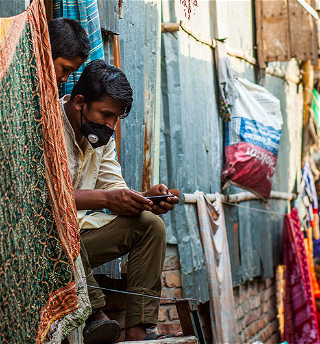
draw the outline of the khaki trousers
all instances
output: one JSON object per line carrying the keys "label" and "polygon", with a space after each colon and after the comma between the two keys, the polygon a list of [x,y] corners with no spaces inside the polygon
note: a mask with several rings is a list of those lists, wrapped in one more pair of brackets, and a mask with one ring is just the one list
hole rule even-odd
{"label": "khaki trousers", "polygon": [[[103,227],[96,229],[81,230],[80,234],[81,238],[81,249],[80,251],[87,278],[88,285],[98,286],[93,276],[91,269],[99,266],[105,263],[128,253],[127,280],[127,291],[131,292],[156,296],[160,296],[161,292],[161,275],[165,256],[166,242],[166,237],[165,228],[162,220],[158,216],[146,211],[136,216],[118,216],[112,221]],[[148,326],[157,324],[159,304],[159,300],[142,296],[130,295],[128,293],[126,308],[126,328],[144,324]],[[105,305],[104,296],[101,289],[89,288],[88,289],[90,300],[93,310],[103,307]]]}

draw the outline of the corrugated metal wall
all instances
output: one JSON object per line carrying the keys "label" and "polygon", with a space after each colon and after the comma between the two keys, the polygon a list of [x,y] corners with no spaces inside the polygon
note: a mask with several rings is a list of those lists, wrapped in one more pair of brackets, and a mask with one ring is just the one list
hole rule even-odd
{"label": "corrugated metal wall", "polygon": [[123,154],[121,159],[121,163],[126,181],[130,187],[139,190],[145,189],[157,179],[157,171],[154,164],[158,164],[158,156],[153,155],[159,147],[157,140],[159,128],[156,121],[156,116],[157,108],[160,104],[156,102],[159,91],[156,84],[160,85],[159,74],[157,70],[158,60],[160,56],[159,46],[160,32],[159,1],[133,1],[125,0],[123,3],[123,19],[120,20],[120,50],[122,62],[122,68],[132,85],[134,92],[134,98],[133,107],[129,117],[121,122],[121,139]]}
{"label": "corrugated metal wall", "polygon": [[[218,117],[215,96],[215,81],[212,49],[198,42],[183,31],[162,34],[162,115],[160,152],[160,180],[166,183],[170,187],[179,189],[181,193],[192,193],[197,190],[204,191],[208,193],[221,189],[220,175],[223,161],[222,152],[222,122]],[[168,235],[168,242],[177,243],[180,255],[183,289],[186,296],[192,296],[203,302],[208,299],[204,257],[198,230],[198,221],[195,205],[185,205],[181,204],[171,213],[164,217]],[[209,2],[199,2],[196,16],[191,19],[195,21],[195,28],[210,36],[211,21],[208,15],[211,3]],[[179,4],[174,8],[173,2],[163,1],[163,23],[177,22],[184,18],[183,9]]]}
{"label": "corrugated metal wall", "polygon": [[29,1],[25,0],[10,0],[12,1],[4,0],[0,0],[0,17],[8,17],[13,16],[19,14],[24,11],[26,7],[29,3]]}
{"label": "corrugated metal wall", "polygon": [[[283,214],[287,212],[288,202],[279,200],[270,200],[270,210],[263,203],[258,201],[241,202],[241,206],[273,211],[275,214],[265,213],[257,211],[226,206],[226,219],[230,249],[234,285],[250,280],[256,275],[265,278],[273,276],[274,269],[282,260],[282,234]],[[302,102],[302,88],[291,82],[287,82],[277,77],[266,74],[262,85],[280,100],[282,114],[284,121],[276,171],[274,176],[272,190],[290,192],[296,191],[301,178],[300,166],[301,156]],[[224,2],[216,2],[216,10],[217,18],[228,18],[228,20],[217,20],[217,34],[219,38],[228,37],[227,44],[234,48],[241,49],[247,53],[253,55],[254,37],[253,26],[252,3],[247,1],[239,1],[234,7],[229,0]],[[256,83],[254,67],[246,62],[234,57],[229,57],[234,73]],[[274,67],[294,77],[299,75],[298,62],[293,60],[288,63],[269,63],[269,68]],[[243,190],[230,186],[225,192],[230,193],[235,193]]]}
{"label": "corrugated metal wall", "polygon": [[[220,175],[223,162],[222,134],[223,128],[216,109],[214,72],[211,49],[195,40],[184,32],[163,33],[162,70],[163,119],[162,126],[160,175],[168,184],[172,184],[183,192],[191,193],[198,189],[210,193],[221,190]],[[287,202],[271,200],[269,211],[261,201],[249,201],[241,203],[239,207],[224,205],[225,211],[234,285],[250,280],[256,275],[265,278],[273,276],[275,266],[281,262],[282,242],[282,220],[287,208]],[[264,86],[280,100],[284,123],[277,168],[274,179],[273,190],[292,192],[300,178],[300,163],[302,111],[302,95],[296,84],[290,83],[266,74]],[[238,1],[236,7],[232,1],[210,2],[200,2],[188,23],[195,31],[210,37],[227,38],[227,44],[233,48],[241,49],[249,55],[253,55],[254,40],[252,10],[252,3],[248,1]],[[196,297],[201,301],[206,295],[202,292],[206,283],[203,268],[203,254],[199,246],[198,223],[194,205],[180,205],[174,212],[164,218],[168,228],[169,242],[177,242],[181,261],[185,295]],[[163,1],[163,22],[167,23],[185,20],[183,11],[178,2]],[[255,83],[255,71],[253,65],[234,57],[229,57],[234,73]],[[288,63],[276,63],[270,64],[296,76],[299,74],[296,61]],[[236,193],[243,190],[230,186],[225,193]],[[242,207],[258,208],[262,210],[247,209]]]}

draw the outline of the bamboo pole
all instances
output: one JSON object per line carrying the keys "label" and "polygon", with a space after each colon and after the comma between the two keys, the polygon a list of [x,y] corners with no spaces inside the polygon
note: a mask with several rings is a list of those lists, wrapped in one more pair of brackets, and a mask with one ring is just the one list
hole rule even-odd
{"label": "bamboo pole", "polygon": [[313,93],[312,94],[314,80],[313,71],[313,67],[310,60],[306,61],[302,61],[301,65],[301,69],[303,88],[303,96],[304,110],[304,114],[303,125],[306,126],[309,120],[309,110],[311,106]]}
{"label": "bamboo pole", "polygon": [[[225,202],[234,203],[238,203],[243,201],[254,200],[261,200],[259,197],[249,192],[240,192],[242,193],[227,195],[220,195],[222,201]],[[269,199],[293,200],[296,198],[296,194],[276,191],[271,191],[271,193]],[[197,199],[196,195],[194,194],[187,194],[183,194],[184,203],[196,203]],[[215,194],[206,194],[206,195],[209,199],[211,202],[215,201]]]}
{"label": "bamboo pole", "polygon": [[213,48],[217,47],[216,46],[216,43],[214,39],[211,39],[211,38],[199,33],[196,31],[189,25],[182,21],[180,21],[180,25],[181,29],[198,41]]}
{"label": "bamboo pole", "polygon": [[180,24],[178,23],[162,23],[161,26],[161,31],[162,33],[169,32],[175,32],[180,30]]}
{"label": "bamboo pole", "polygon": [[227,45],[226,46],[226,50],[228,55],[242,59],[253,65],[256,65],[257,63],[257,62],[256,58],[247,54],[242,50],[240,49],[236,49],[231,47]]}

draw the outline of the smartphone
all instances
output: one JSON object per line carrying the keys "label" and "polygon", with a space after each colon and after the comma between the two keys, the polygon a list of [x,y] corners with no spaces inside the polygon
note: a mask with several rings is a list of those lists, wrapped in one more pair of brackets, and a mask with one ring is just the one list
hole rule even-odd
{"label": "smartphone", "polygon": [[145,197],[147,198],[153,202],[154,204],[158,204],[162,201],[166,202],[168,197],[176,197],[172,194],[167,194],[167,195],[151,196]]}

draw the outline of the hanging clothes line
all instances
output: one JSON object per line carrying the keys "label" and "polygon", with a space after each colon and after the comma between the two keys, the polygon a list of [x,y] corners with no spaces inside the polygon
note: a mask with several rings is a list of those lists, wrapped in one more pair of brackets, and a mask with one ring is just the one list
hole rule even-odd
{"label": "hanging clothes line", "polygon": [[224,204],[225,204],[238,207],[241,208],[243,208],[259,212],[266,213],[279,216],[282,217],[286,215],[286,213],[282,213],[270,210],[266,210],[252,207],[250,207],[238,204],[239,203],[232,203],[224,201],[221,202]]}

